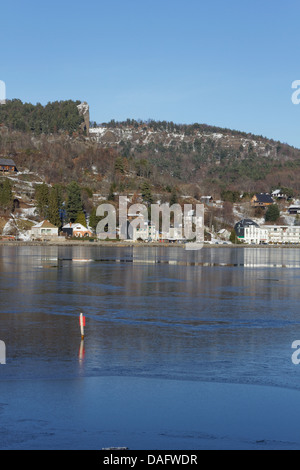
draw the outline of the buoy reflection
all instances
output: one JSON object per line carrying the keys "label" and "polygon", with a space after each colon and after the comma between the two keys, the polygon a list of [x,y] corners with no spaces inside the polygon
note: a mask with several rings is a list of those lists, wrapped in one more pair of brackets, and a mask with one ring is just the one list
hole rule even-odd
{"label": "buoy reflection", "polygon": [[79,363],[80,369],[82,369],[84,365],[85,351],[84,341],[82,340],[80,344],[79,353]]}

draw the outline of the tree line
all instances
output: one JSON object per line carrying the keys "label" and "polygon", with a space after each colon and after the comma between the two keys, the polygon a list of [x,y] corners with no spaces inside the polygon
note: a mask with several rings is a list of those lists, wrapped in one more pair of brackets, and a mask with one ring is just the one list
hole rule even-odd
{"label": "tree line", "polygon": [[1,181],[0,182],[0,214],[4,215],[12,211],[14,198],[13,196],[12,185],[8,178],[6,178]]}
{"label": "tree line", "polygon": [[91,128],[100,126],[110,128],[112,129],[117,128],[131,127],[136,129],[145,127],[145,129],[150,128],[155,131],[163,131],[179,133],[183,133],[186,135],[192,135],[196,132],[211,133],[220,133],[228,135],[237,136],[254,140],[270,140],[265,137],[237,130],[215,126],[203,123],[197,123],[187,124],[175,123],[172,121],[148,119],[149,120],[137,120],[128,118],[127,120],[121,121],[117,121],[113,119],[110,121],[99,124],[93,120],[90,123]]}
{"label": "tree line", "polygon": [[70,134],[79,130],[80,126],[84,120],[83,116],[79,112],[77,106],[80,104],[80,100],[75,102],[71,100],[50,102],[44,106],[38,102],[36,105],[29,103],[23,103],[20,99],[7,100],[6,106],[0,106],[0,124],[3,124],[12,130],[34,133],[38,135],[43,134],[54,134],[63,131]]}
{"label": "tree line", "polygon": [[[89,203],[87,203],[87,199],[92,196],[88,188],[82,188],[75,180],[66,186],[60,184],[56,184],[51,187],[45,183],[36,186],[35,193],[36,208],[39,218],[46,219],[61,230],[62,226],[68,222],[75,223],[79,223],[86,227],[88,225],[95,230],[99,220],[96,216],[96,207],[94,207]],[[88,192],[88,196],[84,194]]]}

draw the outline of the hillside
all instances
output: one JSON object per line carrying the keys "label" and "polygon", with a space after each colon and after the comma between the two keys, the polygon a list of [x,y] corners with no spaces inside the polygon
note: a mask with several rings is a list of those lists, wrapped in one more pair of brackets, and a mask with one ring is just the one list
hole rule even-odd
{"label": "hillside", "polygon": [[279,186],[291,188],[298,196],[300,192],[300,150],[264,137],[202,124],[182,125],[166,122],[128,120],[124,122],[113,121],[99,125],[92,123],[90,129],[87,120],[89,116],[89,106],[85,103],[68,101],[49,103],[45,106],[23,103],[19,100],[13,100],[0,107],[0,156],[13,158],[22,171],[27,171],[37,173],[50,184],[63,183],[74,180],[91,187],[94,192],[108,193],[111,184],[115,182],[115,188],[120,191],[137,191],[142,181],[146,179],[158,193],[168,187],[175,187],[192,195],[208,193],[218,198],[223,191],[228,189],[251,193],[259,191],[268,191]]}
{"label": "hillside", "polygon": [[273,187],[282,186],[290,187],[299,193],[300,157],[300,150],[284,144],[263,137],[201,124],[185,125],[177,125],[173,123],[149,121],[145,123],[128,120],[127,122],[117,123],[113,121],[90,129],[91,139],[102,147],[115,149],[122,155],[128,159],[133,159],[141,174],[151,178],[155,181],[164,182],[166,176],[184,184],[188,182],[199,185],[203,190],[217,196],[222,190],[227,189],[250,192],[269,190]]}
{"label": "hillside", "polygon": [[[264,137],[202,124],[182,125],[166,122],[128,120],[124,122],[112,122],[100,124],[89,123],[89,104],[71,101],[50,103],[45,106],[23,103],[19,100],[13,100],[4,106],[0,106],[0,157],[11,158],[16,162],[19,173],[9,177],[15,199],[21,202],[17,213],[32,223],[41,218],[42,212],[34,212],[37,204],[37,187],[44,183],[49,189],[54,187],[61,204],[68,199],[67,185],[75,181],[81,189],[82,209],[88,217],[99,202],[108,198],[112,200],[120,193],[140,200],[181,201],[191,200],[197,202],[201,196],[210,194],[216,199],[248,204],[250,195],[256,192],[267,192],[282,187],[297,199],[300,195],[300,150]],[[214,212],[215,225],[230,227],[241,215],[254,216],[249,207],[227,207],[224,215],[218,207]],[[5,218],[10,217],[8,208],[2,209],[1,227],[6,224]],[[6,175],[0,175],[0,186]],[[244,199],[240,201],[240,194],[244,194]]]}

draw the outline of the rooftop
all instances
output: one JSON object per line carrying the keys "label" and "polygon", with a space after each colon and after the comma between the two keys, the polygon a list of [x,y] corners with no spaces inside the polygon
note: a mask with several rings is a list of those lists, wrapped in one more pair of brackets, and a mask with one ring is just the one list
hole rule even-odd
{"label": "rooftop", "polygon": [[34,228],[58,228],[56,227],[48,221],[46,220],[44,221],[43,221],[33,227]]}
{"label": "rooftop", "polygon": [[255,195],[258,202],[263,203],[272,203],[274,202],[270,194],[262,193]]}
{"label": "rooftop", "polygon": [[16,166],[15,162],[11,159],[1,158],[0,156],[0,165],[12,166]]}
{"label": "rooftop", "polygon": [[240,227],[242,228],[252,226],[252,225],[258,227],[258,224],[251,219],[243,219],[238,222],[237,221],[236,227]]}
{"label": "rooftop", "polygon": [[82,230],[84,231],[88,230],[88,228],[79,223],[70,223],[66,224],[63,228],[63,229],[72,228],[74,230],[80,230],[78,231]]}

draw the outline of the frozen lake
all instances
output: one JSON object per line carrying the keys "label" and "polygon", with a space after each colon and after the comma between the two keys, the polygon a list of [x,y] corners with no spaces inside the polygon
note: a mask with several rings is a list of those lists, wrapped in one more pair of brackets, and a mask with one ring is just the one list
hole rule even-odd
{"label": "frozen lake", "polygon": [[[206,248],[198,252],[187,252],[181,248],[53,247],[24,247],[0,246],[0,340],[5,341],[7,350],[6,365],[0,365],[0,448],[5,449],[77,449],[99,449],[110,446],[125,446],[131,449],[288,448],[300,448],[297,428],[300,391],[300,367],[292,364],[292,343],[300,338],[300,321],[298,311],[300,296],[300,249]],[[78,315],[82,312],[86,316],[85,341],[81,343]]]}

